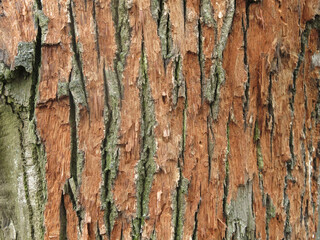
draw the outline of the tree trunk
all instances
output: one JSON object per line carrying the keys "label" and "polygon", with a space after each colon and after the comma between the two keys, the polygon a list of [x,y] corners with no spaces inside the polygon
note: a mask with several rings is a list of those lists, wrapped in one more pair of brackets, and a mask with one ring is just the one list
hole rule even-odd
{"label": "tree trunk", "polygon": [[81,0],[1,0],[0,6],[0,239],[227,239],[320,239],[319,220],[320,165],[320,2],[316,0],[269,1],[265,0]]}

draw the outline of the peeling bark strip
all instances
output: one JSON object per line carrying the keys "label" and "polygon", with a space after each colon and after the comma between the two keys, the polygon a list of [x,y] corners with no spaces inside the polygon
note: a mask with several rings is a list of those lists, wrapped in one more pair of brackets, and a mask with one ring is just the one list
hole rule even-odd
{"label": "peeling bark strip", "polygon": [[132,239],[142,239],[141,235],[143,226],[148,213],[149,196],[154,174],[156,170],[156,164],[154,160],[156,152],[156,143],[154,133],[154,129],[156,122],[154,111],[154,104],[149,83],[148,72],[147,57],[145,53],[144,40],[142,36],[140,64],[140,75],[137,83],[140,91],[141,107],[141,141],[140,160],[137,165],[136,172],[137,177],[136,184],[137,199],[136,212],[136,216],[132,223]]}

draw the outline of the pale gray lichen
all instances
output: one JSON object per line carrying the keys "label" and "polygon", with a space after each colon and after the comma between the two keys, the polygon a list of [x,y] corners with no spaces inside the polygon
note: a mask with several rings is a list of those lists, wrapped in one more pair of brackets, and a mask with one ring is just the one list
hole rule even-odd
{"label": "pale gray lichen", "polygon": [[33,69],[34,62],[35,58],[35,44],[32,42],[19,42],[18,47],[18,52],[15,58],[14,62],[14,66],[15,68],[20,67],[20,66],[24,68],[26,72],[31,73],[32,73]]}
{"label": "pale gray lichen", "polygon": [[248,181],[245,185],[240,185],[238,188],[237,195],[236,199],[232,199],[230,204],[227,204],[226,207],[227,223],[226,238],[227,240],[232,239],[239,240],[246,239],[251,240],[255,239],[255,217],[253,211],[253,198],[252,181]]}
{"label": "pale gray lichen", "polygon": [[58,84],[58,88],[57,93],[58,98],[60,98],[64,97],[69,96],[69,83],[67,82],[60,82],[59,80]]}

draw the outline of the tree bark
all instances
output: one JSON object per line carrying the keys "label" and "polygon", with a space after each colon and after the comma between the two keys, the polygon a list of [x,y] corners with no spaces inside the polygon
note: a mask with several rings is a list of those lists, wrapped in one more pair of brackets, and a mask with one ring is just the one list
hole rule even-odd
{"label": "tree bark", "polygon": [[316,0],[267,1],[263,0],[138,0],[1,0],[0,8],[0,239],[260,239],[320,239],[319,221],[320,95],[320,3]]}

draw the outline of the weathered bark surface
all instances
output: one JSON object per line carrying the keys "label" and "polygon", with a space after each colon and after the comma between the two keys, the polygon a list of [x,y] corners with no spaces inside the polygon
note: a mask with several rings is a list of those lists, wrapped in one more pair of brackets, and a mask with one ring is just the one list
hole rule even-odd
{"label": "weathered bark surface", "polygon": [[0,6],[0,239],[320,239],[319,221],[320,91],[320,5],[318,0],[263,1],[255,0],[199,0],[195,1],[153,0],[27,0],[1,0]]}

